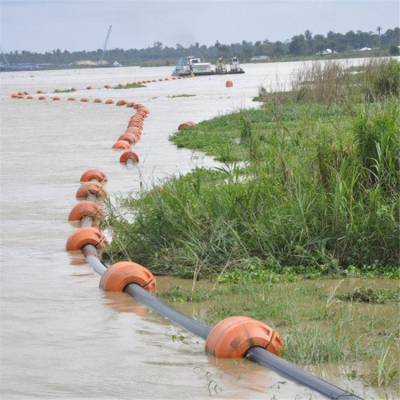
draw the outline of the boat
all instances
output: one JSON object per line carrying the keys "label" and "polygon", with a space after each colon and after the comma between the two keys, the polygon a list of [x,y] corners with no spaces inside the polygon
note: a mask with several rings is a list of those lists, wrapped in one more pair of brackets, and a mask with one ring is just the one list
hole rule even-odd
{"label": "boat", "polygon": [[196,58],[193,56],[187,56],[189,57],[184,57],[180,59],[172,74],[174,76],[188,76],[192,74],[196,76],[205,75],[211,75],[215,74],[212,64],[208,62],[201,62],[200,58]]}

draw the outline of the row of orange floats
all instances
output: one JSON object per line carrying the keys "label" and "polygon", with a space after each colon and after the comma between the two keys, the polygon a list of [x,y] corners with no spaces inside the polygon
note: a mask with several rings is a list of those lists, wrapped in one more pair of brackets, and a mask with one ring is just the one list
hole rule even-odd
{"label": "row of orange floats", "polygon": [[[167,78],[162,78],[147,80],[143,80],[132,82],[125,83],[120,83],[116,85],[119,88],[123,88],[127,86],[134,85],[140,85],[153,83],[158,82],[174,80],[192,78],[196,77],[194,76],[196,75],[192,75],[188,76],[178,77]],[[106,89],[111,89],[116,86],[114,86],[107,84],[103,86]],[[74,92],[78,91],[79,89],[75,87],[73,87],[69,89],[69,91]],[[86,90],[93,90],[96,89],[92,86],[88,86],[87,85]],[[63,92],[59,89],[55,89],[53,93],[58,93]],[[39,94],[44,92],[40,90],[39,89],[36,93]]]}
{"label": "row of orange floats", "polygon": [[130,102],[123,100],[119,100],[117,105],[125,105],[128,107],[134,108],[137,111],[131,116],[126,129],[124,133],[118,137],[118,140],[113,144],[112,148],[115,150],[129,150],[121,155],[120,160],[121,163],[125,163],[129,160],[131,160],[135,163],[139,162],[139,158],[137,154],[131,151],[131,146],[137,143],[141,138],[142,132],[144,125],[144,119],[148,116],[150,112],[148,108],[144,105],[140,103]]}

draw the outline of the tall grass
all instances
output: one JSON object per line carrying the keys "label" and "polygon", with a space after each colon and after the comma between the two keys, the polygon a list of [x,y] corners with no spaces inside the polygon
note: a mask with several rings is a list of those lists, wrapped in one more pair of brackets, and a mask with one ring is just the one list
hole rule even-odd
{"label": "tall grass", "polygon": [[245,166],[229,163],[216,170],[198,169],[185,176],[176,176],[149,193],[140,193],[139,198],[126,200],[128,205],[136,215],[135,222],[129,222],[112,213],[109,220],[115,228],[115,242],[121,242],[136,261],[148,266],[157,273],[173,273],[191,277],[228,268],[245,268],[255,264],[259,267],[280,267],[298,265],[324,265],[333,270],[350,266],[397,264],[399,257],[398,181],[399,177],[398,153],[400,136],[399,125],[399,104],[394,100],[383,103],[355,106],[352,110],[353,118],[337,109],[337,114],[332,117],[327,113],[324,121],[316,119],[312,106],[304,109],[288,121],[276,120],[266,125],[262,122],[264,112],[268,119],[272,110],[239,114],[238,136],[241,149],[249,153]]}

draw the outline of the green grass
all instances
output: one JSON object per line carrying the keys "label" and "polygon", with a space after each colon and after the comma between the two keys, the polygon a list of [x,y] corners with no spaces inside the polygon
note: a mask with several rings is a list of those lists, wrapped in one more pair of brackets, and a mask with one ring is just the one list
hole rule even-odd
{"label": "green grass", "polygon": [[197,95],[193,94],[181,94],[177,95],[170,96],[168,97],[175,98],[183,98],[194,97]]}
{"label": "green grass", "polygon": [[130,89],[141,88],[146,87],[146,85],[138,84],[128,84],[130,85],[126,85],[122,87],[116,86],[112,88],[114,89]]}
{"label": "green grass", "polygon": [[[191,290],[174,285],[158,295],[182,312],[187,312],[187,302],[191,303],[190,310],[197,309],[202,312],[196,312],[203,322],[214,325],[222,319],[240,314],[265,322],[276,330],[282,337],[285,347],[284,358],[299,365],[316,365],[326,363],[345,363],[349,365],[362,362],[372,367],[364,377],[368,384],[380,386],[397,384],[399,367],[396,357],[400,349],[397,340],[400,322],[397,305],[393,304],[383,305],[351,303],[338,300],[340,289],[352,282],[331,281],[303,283],[298,282],[273,284],[269,282],[255,284],[254,281],[243,280],[239,283],[218,285],[213,288],[201,286]],[[374,292],[383,292],[383,288],[373,287]]]}
{"label": "green grass", "polygon": [[385,289],[379,289],[368,287],[366,288],[357,288],[350,292],[344,293],[337,296],[336,297],[341,300],[345,300],[358,302],[375,303],[396,302],[400,302],[400,287],[395,290]]}
{"label": "green grass", "polygon": [[114,230],[115,241],[109,252],[119,251],[116,243],[122,243],[127,253],[143,265],[151,265],[154,272],[175,274],[190,277],[251,268],[262,269],[299,266],[324,267],[331,271],[344,270],[351,266],[362,268],[366,266],[383,267],[398,264],[399,256],[399,148],[400,138],[399,103],[393,99],[380,103],[356,105],[351,107],[313,103],[272,103],[259,110],[243,111],[220,117],[184,129],[173,136],[172,140],[180,146],[204,151],[227,164],[217,169],[197,169],[185,176],[174,176],[149,193],[145,192],[124,199],[124,204],[136,218],[133,223],[121,217],[116,210],[111,211],[109,220]]}

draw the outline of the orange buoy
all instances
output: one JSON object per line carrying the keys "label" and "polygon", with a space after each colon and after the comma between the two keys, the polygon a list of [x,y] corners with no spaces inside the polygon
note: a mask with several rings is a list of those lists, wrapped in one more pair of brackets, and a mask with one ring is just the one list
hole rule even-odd
{"label": "orange buoy", "polygon": [[94,219],[99,219],[104,218],[105,214],[101,207],[97,204],[93,202],[89,201],[82,201],[74,206],[69,215],[68,221],[80,221],[83,217],[88,216]]}
{"label": "orange buoy", "polygon": [[18,94],[17,93],[13,93],[11,96],[11,98],[18,98]]}
{"label": "orange buoy", "polygon": [[152,79],[152,82],[156,82],[155,78],[153,81]]}
{"label": "orange buoy", "polygon": [[72,90],[70,91],[76,92],[74,91],[78,91],[78,89],[74,87],[70,89]]}
{"label": "orange buoy", "polygon": [[174,77],[173,76],[172,80],[176,80],[178,78]]}
{"label": "orange buoy", "polygon": [[92,86],[89,86],[85,89],[90,90],[94,89],[93,88]]}
{"label": "orange buoy", "polygon": [[183,123],[178,126],[178,131],[179,131],[188,126],[193,126],[197,125],[193,122],[192,121],[188,121],[188,122]]}
{"label": "orange buoy", "polygon": [[105,86],[104,84],[104,88],[109,89],[111,88],[111,85],[106,84]]}
{"label": "orange buoy", "polygon": [[59,89],[55,89],[54,92],[55,93],[59,93],[61,91]]}
{"label": "orange buoy", "polygon": [[119,82],[118,87],[122,87],[120,88],[125,87],[125,84],[121,83],[120,83]]}
{"label": "orange buoy", "polygon": [[28,94],[27,99],[34,99],[34,97],[30,95],[29,96]]}
{"label": "orange buoy", "polygon": [[122,140],[119,140],[113,144],[112,148],[116,150],[125,150],[130,148],[130,144],[126,141]]}
{"label": "orange buoy", "polygon": [[128,103],[128,101],[124,100],[119,100],[116,104],[117,106],[121,106],[129,104]]}
{"label": "orange buoy", "polygon": [[218,358],[243,358],[245,354],[250,348],[255,346],[264,348],[274,354],[281,354],[283,351],[283,343],[278,333],[267,325],[263,323],[247,317],[238,316],[225,319],[218,323],[211,331],[206,340],[206,351]]}
{"label": "orange buoy", "polygon": [[233,87],[233,82],[229,80],[226,82],[226,87]]}
{"label": "orange buoy", "polygon": [[29,95],[30,93],[28,91],[24,91],[24,95]]}
{"label": "orange buoy", "polygon": [[37,92],[35,93],[40,94],[44,92],[41,90],[37,90]]}
{"label": "orange buoy", "polygon": [[134,107],[135,103],[133,102],[131,102],[127,104],[127,107]]}
{"label": "orange buoy", "polygon": [[88,227],[84,227],[86,228],[81,228],[71,234],[67,240],[66,247],[66,251],[79,251],[84,246],[88,244],[92,244],[99,249],[108,246],[108,242],[104,234],[96,228]]}
{"label": "orange buoy", "polygon": [[169,81],[169,78],[165,78],[164,81]]}
{"label": "orange buoy", "polygon": [[89,102],[89,99],[87,98],[81,98],[81,100],[79,101],[84,102]]}
{"label": "orange buoy", "polygon": [[102,183],[107,181],[107,177],[102,171],[93,168],[88,170],[83,173],[80,179],[80,182],[88,182],[92,180],[92,179],[96,179],[100,182]]}
{"label": "orange buoy", "polygon": [[106,100],[105,103],[106,104],[114,104],[114,100],[108,99],[110,100]]}
{"label": "orange buoy", "polygon": [[52,99],[54,100],[52,101],[59,101],[62,99],[60,97],[56,96],[55,95]]}
{"label": "orange buoy", "polygon": [[48,97],[45,96],[41,96],[37,99],[42,100],[44,100]]}
{"label": "orange buoy", "polygon": [[138,127],[133,126],[129,126],[125,131],[125,133],[129,133],[136,134],[140,135],[141,133],[141,129]]}
{"label": "orange buoy", "polygon": [[131,151],[126,151],[128,152],[125,152],[121,155],[120,160],[121,163],[127,163],[125,162],[129,159],[133,160],[133,162],[139,162],[139,158],[137,154]]}
{"label": "orange buoy", "polygon": [[159,78],[158,81],[163,81],[163,79],[161,78]]}
{"label": "orange buoy", "polygon": [[99,199],[103,199],[107,197],[107,192],[104,186],[97,182],[86,182],[81,185],[77,191],[76,196],[77,199],[84,199],[90,194],[96,195]]}
{"label": "orange buoy", "polygon": [[76,98],[74,97],[70,97],[66,100],[71,101],[76,101]]}
{"label": "orange buoy", "polygon": [[149,291],[156,291],[156,280],[152,273],[147,269],[140,265],[132,262],[125,262],[127,261],[114,264],[106,270],[101,279],[99,285],[104,291],[109,291],[122,292],[126,286],[132,283],[140,285],[143,288]]}
{"label": "orange buoy", "polygon": [[23,95],[18,95],[17,97],[18,99],[22,99],[26,97]]}
{"label": "orange buoy", "polygon": [[118,141],[125,141],[131,144],[134,143],[136,143],[138,139],[137,136],[129,133],[123,133],[118,139]]}
{"label": "orange buoy", "polygon": [[97,98],[92,101],[95,103],[102,103],[103,101],[101,100],[103,99]]}

